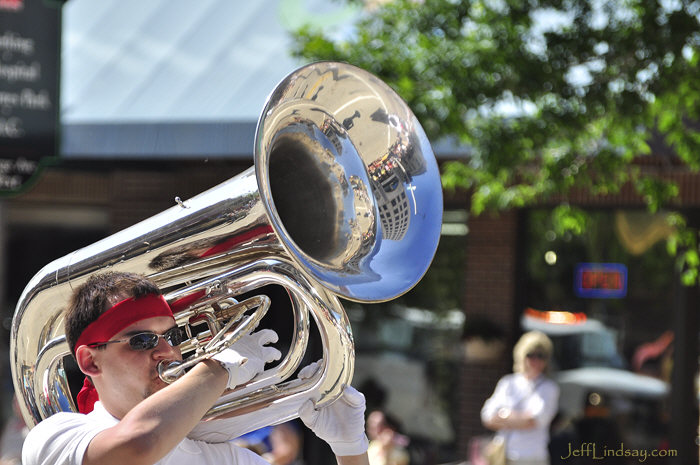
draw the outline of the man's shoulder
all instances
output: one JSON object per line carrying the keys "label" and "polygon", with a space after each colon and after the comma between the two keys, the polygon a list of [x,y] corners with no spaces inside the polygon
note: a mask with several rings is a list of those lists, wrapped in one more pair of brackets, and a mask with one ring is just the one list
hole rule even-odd
{"label": "man's shoulder", "polygon": [[23,462],[28,465],[61,463],[70,464],[78,464],[88,443],[100,430],[91,420],[88,415],[68,412],[59,412],[43,420],[30,430],[23,445]]}
{"label": "man's shoulder", "polygon": [[73,424],[81,424],[89,422],[87,415],[81,413],[69,412],[57,412],[38,423],[35,427],[30,430],[30,434],[35,431],[40,431],[49,428],[54,428],[59,425],[66,424],[70,425]]}
{"label": "man's shoulder", "polygon": [[46,441],[53,437],[71,430],[78,430],[83,426],[89,423],[87,415],[69,412],[58,412],[40,422],[30,430],[25,441],[29,443],[40,442]]}

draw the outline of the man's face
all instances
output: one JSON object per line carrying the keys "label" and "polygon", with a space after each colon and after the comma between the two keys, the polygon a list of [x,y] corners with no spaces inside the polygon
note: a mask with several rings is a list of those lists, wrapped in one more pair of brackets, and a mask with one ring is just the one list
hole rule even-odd
{"label": "man's face", "polygon": [[[110,344],[94,351],[95,360],[100,368],[100,374],[92,377],[105,408],[116,417],[121,418],[133,407],[152,394],[168,385],[159,378],[157,369],[158,363],[164,360],[170,361],[183,359],[179,348],[170,346],[163,338],[159,338],[156,348],[145,350],[133,350],[127,341]],[[162,316],[142,320],[127,327],[113,336],[110,340],[126,339],[137,333],[147,331],[162,334],[175,326],[174,318]]]}

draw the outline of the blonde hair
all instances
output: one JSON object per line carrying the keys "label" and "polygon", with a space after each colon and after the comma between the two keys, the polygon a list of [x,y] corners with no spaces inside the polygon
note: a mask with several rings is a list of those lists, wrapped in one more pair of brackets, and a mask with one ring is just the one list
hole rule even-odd
{"label": "blonde hair", "polygon": [[531,331],[522,335],[514,347],[513,352],[513,371],[521,374],[524,370],[524,362],[527,354],[537,350],[542,352],[545,356],[546,366],[544,372],[548,372],[549,368],[549,362],[551,358],[553,347],[551,339],[545,334],[539,331]]}

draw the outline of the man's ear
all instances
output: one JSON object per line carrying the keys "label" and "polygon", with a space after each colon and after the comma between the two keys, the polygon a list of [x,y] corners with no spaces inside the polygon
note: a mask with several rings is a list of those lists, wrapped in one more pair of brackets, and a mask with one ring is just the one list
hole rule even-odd
{"label": "man's ear", "polygon": [[100,369],[96,362],[95,358],[95,354],[96,348],[92,348],[82,345],[76,349],[76,360],[79,367],[82,372],[86,375],[90,376],[94,376],[100,373]]}

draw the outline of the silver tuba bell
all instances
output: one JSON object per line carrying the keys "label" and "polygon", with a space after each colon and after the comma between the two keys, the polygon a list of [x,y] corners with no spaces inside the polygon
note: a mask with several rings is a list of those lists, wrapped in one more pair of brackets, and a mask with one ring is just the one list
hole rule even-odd
{"label": "silver tuba bell", "polygon": [[[190,337],[182,350],[200,354],[212,340],[220,341],[234,319],[246,332],[257,325],[271,302],[265,294],[240,300],[266,285],[281,286],[288,293],[296,330],[281,361],[239,389],[224,394],[206,416],[255,414],[247,425],[248,431],[296,417],[299,405],[313,393],[324,403],[333,401],[351,381],[354,367],[354,347],[350,325],[338,297],[361,302],[388,301],[408,291],[419,281],[432,261],[439,239],[442,214],[442,194],[437,163],[420,124],[402,99],[377,77],[352,65],[321,61],[298,69],[282,80],[269,97],[258,121],[254,150],[254,167],[182,203],[124,230],[46,265],[27,285],[16,308],[11,331],[11,366],[14,385],[25,421],[30,426],[59,411],[76,411],[66,367],[71,354],[64,336],[64,312],[74,289],[94,273],[110,270],[137,272],[157,282]],[[306,350],[312,318],[323,345],[323,369],[307,379],[292,378]]]}

